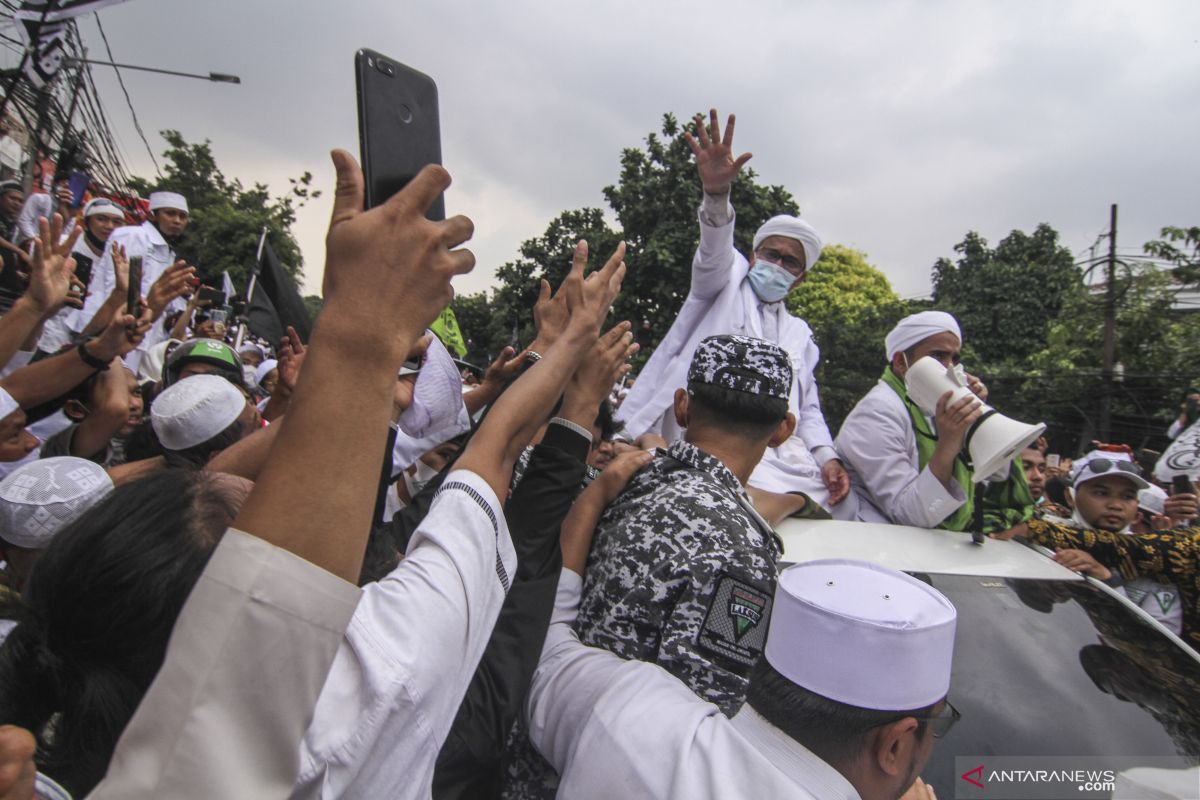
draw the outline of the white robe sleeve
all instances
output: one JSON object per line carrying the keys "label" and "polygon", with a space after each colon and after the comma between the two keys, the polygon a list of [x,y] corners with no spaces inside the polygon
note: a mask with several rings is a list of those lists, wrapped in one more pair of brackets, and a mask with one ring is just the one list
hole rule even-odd
{"label": "white robe sleeve", "polygon": [[925,528],[934,528],[966,503],[966,495],[955,481],[950,492],[928,468],[920,469],[912,423],[898,398],[893,403],[894,392],[886,386],[878,385],[857,404],[844,423],[837,440],[837,450],[858,477],[871,502],[893,523]]}
{"label": "white robe sleeve", "polygon": [[708,221],[719,221],[719,216],[702,206],[698,214],[701,234],[699,246],[693,260],[690,296],[701,299],[713,299],[728,285],[735,261],[735,252],[733,242],[734,228],[736,220],[732,207],[727,207],[728,215],[723,224],[714,226]]}

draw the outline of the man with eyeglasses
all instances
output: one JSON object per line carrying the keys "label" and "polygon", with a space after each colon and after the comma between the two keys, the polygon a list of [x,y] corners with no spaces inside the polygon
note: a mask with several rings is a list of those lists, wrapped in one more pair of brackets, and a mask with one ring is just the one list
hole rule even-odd
{"label": "man with eyeglasses", "polygon": [[781,572],[774,595],[765,653],[752,673],[746,704],[730,719],[660,667],[583,645],[571,627],[579,604],[586,544],[580,556],[564,527],[564,564],[553,617],[526,706],[531,740],[563,776],[559,796],[575,798],[729,798],[790,797],[893,800],[908,791],[919,797],[932,796],[918,778],[935,745],[961,716],[948,701],[957,610],[946,597],[921,580],[877,565],[849,560],[822,560],[793,565]]}
{"label": "man with eyeglasses", "polygon": [[983,532],[1007,530],[1031,517],[1035,506],[1019,462],[1010,465],[1007,474],[997,476],[985,485],[977,485],[962,452],[966,435],[983,414],[981,401],[988,398],[988,390],[981,380],[964,372],[966,382],[975,394],[950,403],[951,391],[939,399],[935,415],[930,419],[908,396],[904,378],[910,366],[928,355],[947,367],[959,367],[963,337],[956,318],[944,311],[925,311],[903,318],[884,339],[888,363],[879,382],[861,399],[844,422],[837,439],[837,449],[846,462],[859,501],[857,513],[859,520],[962,531],[976,529],[978,504],[982,504]]}
{"label": "man with eyeglasses", "polygon": [[749,260],[734,248],[735,213],[730,201],[731,187],[751,154],[734,157],[732,143],[736,117],[730,115],[723,135],[714,108],[707,128],[702,117],[696,117],[697,136],[684,135],[694,154],[704,193],[699,213],[701,240],[693,261],[690,291],[674,323],[639,375],[639,380],[623,402],[617,416],[635,438],[647,433],[659,434],[669,442],[683,436],[673,416],[673,392],[684,386],[687,369],[698,343],[710,336],[728,334],[749,336],[776,343],[790,355],[794,376],[789,409],[797,418],[796,433],[781,445],[769,449],[749,481],[751,487],[777,493],[801,492],[839,516],[853,516],[852,503],[843,503],[850,493],[850,480],[837,454],[821,409],[814,373],[820,354],[808,324],[789,313],[784,302],[789,291],[800,283],[821,254],[822,239],[815,229],[801,218],[784,215],[772,217],[756,231]]}

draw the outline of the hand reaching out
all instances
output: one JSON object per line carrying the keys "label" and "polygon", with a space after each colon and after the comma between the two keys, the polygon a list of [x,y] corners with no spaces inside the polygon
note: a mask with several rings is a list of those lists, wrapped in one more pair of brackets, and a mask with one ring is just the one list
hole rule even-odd
{"label": "hand reaching out", "polygon": [[39,310],[45,315],[53,313],[66,302],[72,290],[74,279],[75,260],[69,255],[80,233],[79,226],[62,242],[58,242],[62,234],[63,222],[61,215],[55,214],[50,220],[39,218],[39,235],[34,241],[33,253],[30,262],[30,274],[27,294]]}
{"label": "hand reaching out", "polygon": [[280,344],[278,358],[279,385],[283,387],[291,394],[295,389],[306,354],[306,348],[293,326],[288,326],[286,336]]}
{"label": "hand reaching out", "polygon": [[[151,286],[146,296],[145,303],[146,309],[150,314],[150,321],[157,320],[163,313],[168,305],[178,297],[191,296],[195,280],[195,268],[189,265],[183,260],[179,260],[165,270]],[[114,267],[116,263],[115,246],[114,248]],[[126,264],[126,275],[128,269]]]}
{"label": "hand reaching out", "polygon": [[588,259],[588,247],[586,241],[581,240],[576,248],[571,269],[559,290],[564,294],[570,315],[567,330],[586,337],[596,337],[612,303],[619,292],[626,268],[624,263],[625,243],[621,241],[603,267],[584,277]]}
{"label": "hand reaching out", "polygon": [[[567,386],[561,415],[588,428],[594,422],[601,402],[607,395],[610,387],[632,369],[626,360],[637,352],[640,346],[634,342],[630,323],[626,321],[617,324],[596,341],[588,354],[580,363]],[[574,418],[576,414],[586,417],[586,421]]]}
{"label": "hand reaching out", "polygon": [[710,109],[710,128],[706,130],[702,115],[695,116],[697,137],[693,137],[690,132],[685,131],[684,137],[696,158],[698,171],[705,193],[716,195],[728,193],[741,168],[753,155],[747,151],[734,159],[732,145],[736,119],[734,114],[729,115],[723,138],[719,126],[717,109]]}

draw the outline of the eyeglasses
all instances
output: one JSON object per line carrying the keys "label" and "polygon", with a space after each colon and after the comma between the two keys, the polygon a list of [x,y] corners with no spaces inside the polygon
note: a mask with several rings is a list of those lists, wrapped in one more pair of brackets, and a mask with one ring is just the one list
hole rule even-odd
{"label": "eyeglasses", "polygon": [[775,249],[763,247],[755,251],[764,260],[777,264],[796,277],[802,277],[806,271],[806,265],[800,260],[792,256],[784,254]]}
{"label": "eyeglasses", "polygon": [[1096,458],[1087,462],[1080,468],[1080,472],[1089,471],[1098,475],[1107,473],[1114,469],[1132,474],[1141,477],[1141,473],[1138,467],[1132,462],[1123,460],[1111,460],[1103,458]]}
{"label": "eyeglasses", "polygon": [[934,739],[942,739],[962,717],[961,713],[947,700],[941,713],[937,715],[917,716],[912,718],[922,722],[928,722]]}

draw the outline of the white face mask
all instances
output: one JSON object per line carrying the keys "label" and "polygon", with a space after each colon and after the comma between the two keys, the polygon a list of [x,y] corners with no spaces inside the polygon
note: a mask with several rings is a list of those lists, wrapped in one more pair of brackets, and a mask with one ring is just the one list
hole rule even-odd
{"label": "white face mask", "polygon": [[407,490],[410,498],[414,498],[429,482],[439,474],[439,471],[427,465],[419,459],[414,465],[416,471],[405,470],[403,474]]}

